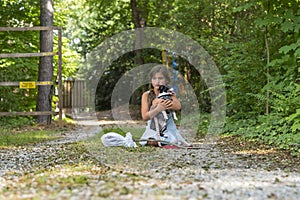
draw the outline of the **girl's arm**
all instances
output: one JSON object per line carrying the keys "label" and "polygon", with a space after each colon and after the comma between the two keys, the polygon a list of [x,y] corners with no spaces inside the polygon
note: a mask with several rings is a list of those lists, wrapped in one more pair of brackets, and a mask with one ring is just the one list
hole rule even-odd
{"label": "girl's arm", "polygon": [[150,119],[149,113],[148,100],[149,93],[148,92],[144,92],[142,96],[141,105],[141,111],[142,119],[146,121]]}
{"label": "girl's arm", "polygon": [[169,103],[167,103],[163,101],[160,100],[155,103],[157,105],[153,105],[154,109],[149,110],[149,106],[148,101],[149,94],[148,92],[144,92],[142,96],[142,102],[141,109],[142,119],[145,120],[145,121],[150,119],[157,115],[158,113],[163,111],[167,109],[168,106],[169,108]]}
{"label": "girl's arm", "polygon": [[175,111],[177,111],[181,109],[181,103],[180,102],[175,95],[172,95],[172,103],[171,108],[167,108]]}
{"label": "girl's arm", "polygon": [[174,94],[172,97],[172,101],[160,99],[156,99],[152,102],[155,109],[154,109],[150,111],[149,109],[148,98],[149,94],[148,92],[144,92],[142,96],[141,109],[142,119],[145,120],[145,121],[150,119],[160,112],[164,110],[170,109],[176,111],[181,109],[181,105],[179,100],[178,100]]}

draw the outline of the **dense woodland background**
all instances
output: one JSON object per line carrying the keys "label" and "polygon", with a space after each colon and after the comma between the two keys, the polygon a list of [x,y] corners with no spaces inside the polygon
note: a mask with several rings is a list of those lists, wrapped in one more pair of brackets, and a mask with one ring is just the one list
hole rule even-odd
{"label": "dense woodland background", "polygon": [[[224,133],[236,134],[250,139],[262,141],[281,148],[290,150],[294,153],[300,152],[300,34],[300,17],[299,0],[250,0],[244,1],[234,0],[97,0],[54,0],[54,26],[62,26],[64,31],[63,38],[63,75],[65,79],[76,75],[76,71],[83,65],[87,55],[105,39],[123,31],[141,27],[141,21],[145,21],[145,26],[165,28],[180,32],[192,38],[207,50],[214,60],[222,74],[226,86],[227,104],[227,119]],[[154,62],[162,62],[161,52],[157,50],[146,49],[139,52],[133,52],[124,55],[106,68],[99,84],[97,95],[97,108],[101,110],[109,109],[111,90],[123,73],[139,64]],[[40,26],[39,2],[35,0],[0,0],[0,27],[11,27]],[[0,59],[0,81],[36,81],[38,74],[38,58],[10,59]],[[0,32],[0,53],[39,52],[39,32]],[[35,110],[37,91],[6,87],[0,87],[0,111],[24,111]],[[209,94],[200,76],[192,75],[197,73],[194,67],[182,58],[177,57],[178,69],[182,75],[186,77],[193,87],[198,98],[202,113],[209,113],[210,109]],[[16,121],[31,122],[31,118],[2,118],[1,123]],[[201,130],[205,125],[206,119],[202,115]],[[54,33],[55,44],[53,48],[57,48],[57,35]],[[57,67],[54,72],[53,82],[57,79]],[[133,104],[139,104],[137,99]],[[56,56],[53,61],[57,63]]]}

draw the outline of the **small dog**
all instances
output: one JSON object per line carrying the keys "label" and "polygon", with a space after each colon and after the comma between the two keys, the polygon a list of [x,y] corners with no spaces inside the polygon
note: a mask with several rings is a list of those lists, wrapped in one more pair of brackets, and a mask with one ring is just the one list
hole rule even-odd
{"label": "small dog", "polygon": [[169,137],[165,134],[164,133],[167,129],[166,123],[166,119],[164,117],[162,112],[158,113],[151,121],[150,125],[150,129],[151,129],[155,131],[158,133],[160,137],[168,138]]}
{"label": "small dog", "polygon": [[[171,97],[174,93],[173,88],[167,87],[169,86],[161,85],[160,84],[158,91],[159,89],[159,95],[156,97],[159,98],[172,101],[172,98]],[[165,119],[168,119],[167,113],[168,114],[171,112],[168,110],[164,111],[162,111],[162,113]],[[173,116],[176,121],[177,119],[177,117],[175,112],[173,110]]]}
{"label": "small dog", "polygon": [[[155,116],[151,121],[150,128],[153,130],[157,131],[160,137],[168,138],[168,135],[167,135],[163,133],[167,130],[166,121],[168,118],[167,114],[171,113],[170,112],[169,110],[165,110],[167,111],[163,111]],[[159,87],[159,95],[155,98],[159,98],[172,101],[172,97],[170,97],[174,94],[173,89],[163,85],[160,86]],[[177,120],[177,117],[175,112],[172,112],[173,114],[174,119]]]}

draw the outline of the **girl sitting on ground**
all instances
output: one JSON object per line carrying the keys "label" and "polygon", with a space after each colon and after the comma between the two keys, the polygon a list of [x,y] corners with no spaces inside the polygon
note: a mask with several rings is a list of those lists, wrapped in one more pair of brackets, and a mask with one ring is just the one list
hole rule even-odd
{"label": "girl sitting on ground", "polygon": [[[178,111],[182,108],[180,102],[174,93],[170,100],[156,98],[159,94],[159,89],[158,91],[160,85],[169,85],[170,81],[169,73],[166,67],[162,65],[156,65],[150,72],[150,90],[143,93],[142,97],[141,108],[141,112],[143,120],[147,121],[147,125],[146,130],[140,140],[149,140],[140,142],[143,145],[157,145],[159,146],[169,144],[169,143],[177,145],[186,147],[191,146],[179,133],[172,117],[171,111],[169,112],[167,120],[163,116],[161,112],[167,110]],[[164,130],[164,132],[160,134],[160,130]],[[150,140],[154,140],[151,143]],[[162,142],[156,142],[160,140]],[[154,127],[153,129],[153,124],[155,124]],[[165,143],[162,141],[166,141]]]}

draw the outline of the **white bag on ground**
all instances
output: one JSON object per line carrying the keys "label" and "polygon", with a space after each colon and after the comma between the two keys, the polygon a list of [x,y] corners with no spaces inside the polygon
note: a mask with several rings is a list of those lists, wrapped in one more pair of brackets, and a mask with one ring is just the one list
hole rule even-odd
{"label": "white bag on ground", "polygon": [[137,144],[133,141],[132,136],[133,135],[129,132],[127,133],[126,133],[124,146],[127,147],[137,147]]}
{"label": "white bag on ground", "polygon": [[113,132],[111,132],[104,134],[101,138],[101,140],[104,146],[108,147],[115,146],[133,147],[137,147],[136,143],[133,141],[131,133],[129,131],[126,135],[126,137],[124,137],[121,135],[117,133]]}

